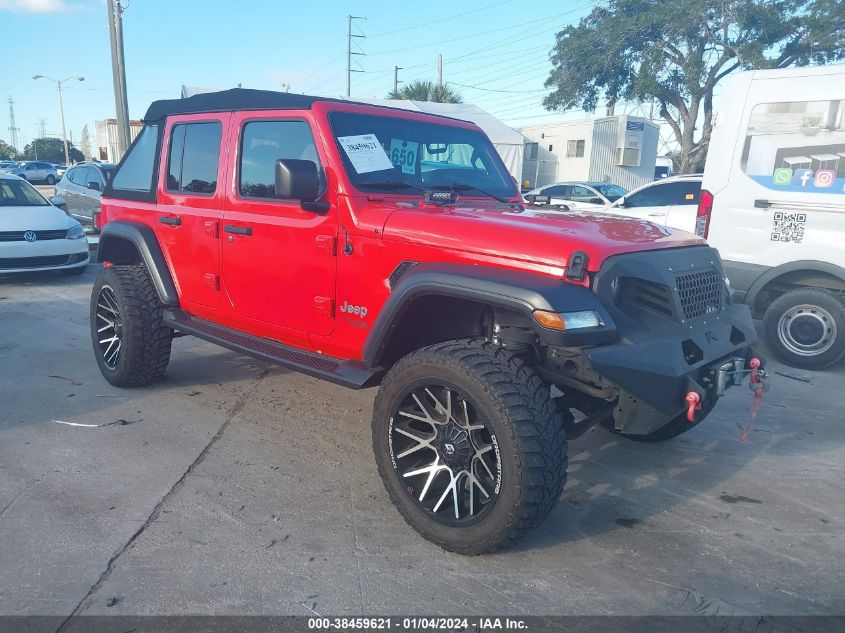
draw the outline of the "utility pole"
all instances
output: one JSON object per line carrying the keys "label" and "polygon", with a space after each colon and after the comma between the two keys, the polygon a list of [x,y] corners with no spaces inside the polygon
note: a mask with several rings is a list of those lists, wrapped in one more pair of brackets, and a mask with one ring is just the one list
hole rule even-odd
{"label": "utility pole", "polygon": [[348,15],[347,44],[347,67],[346,90],[346,96],[351,97],[351,72],[364,72],[361,70],[353,70],[351,67],[352,55],[362,55],[365,53],[352,51],[352,42],[353,38],[364,38],[364,35],[356,34],[352,34],[352,21],[359,19],[367,19],[363,17]]}
{"label": "utility pole", "polygon": [[[65,128],[65,122],[63,110],[62,85],[64,83],[71,80],[76,80],[82,82],[85,78],[81,76],[72,76],[59,81],[46,76],[40,75],[34,75],[32,80],[42,79],[46,79],[55,83],[57,87],[60,109],[62,129],[62,136],[64,151],[65,164],[69,165],[69,157],[67,140]],[[42,132],[42,137],[46,135],[44,130],[46,127],[46,121],[41,118]]]}
{"label": "utility pole", "polygon": [[10,94],[8,99],[9,107],[9,123],[10,141],[13,148],[17,151],[22,151],[20,144],[20,129],[16,127],[14,108],[14,100]]}
{"label": "utility pole", "polygon": [[398,71],[402,69],[401,67],[395,66],[394,67],[393,92],[393,93],[397,93],[398,91]]}
{"label": "utility pole", "polygon": [[437,83],[438,87],[442,87],[443,83],[442,79],[443,71],[443,63],[442,54],[438,54],[438,63],[437,61],[438,76]]}
{"label": "utility pole", "polygon": [[130,135],[123,41],[122,16],[123,8],[118,0],[107,0],[110,40],[112,60],[113,79],[116,113],[118,128],[117,142],[118,152],[118,160],[124,155],[130,143]]}

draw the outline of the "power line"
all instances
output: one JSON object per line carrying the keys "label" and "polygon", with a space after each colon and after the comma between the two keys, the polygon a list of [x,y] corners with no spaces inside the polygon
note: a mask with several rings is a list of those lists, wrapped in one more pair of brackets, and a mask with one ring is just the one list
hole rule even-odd
{"label": "power line", "polygon": [[513,0],[502,0],[502,1],[475,9],[458,14],[438,19],[417,25],[406,27],[369,36],[372,39],[420,28],[447,21],[496,7],[515,1]]}
{"label": "power line", "polygon": [[450,81],[445,82],[448,84],[459,86],[463,88],[474,89],[489,92],[499,93],[520,94],[533,93],[548,92],[550,89],[532,90],[504,90],[485,88],[481,88],[476,86],[468,85]]}

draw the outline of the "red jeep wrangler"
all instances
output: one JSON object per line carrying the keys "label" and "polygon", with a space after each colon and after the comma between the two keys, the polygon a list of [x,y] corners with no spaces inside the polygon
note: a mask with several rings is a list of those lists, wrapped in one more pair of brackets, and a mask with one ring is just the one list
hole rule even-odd
{"label": "red jeep wrangler", "polygon": [[473,123],[420,113],[315,97],[240,89],[152,103],[144,127],[103,192],[99,260],[107,264],[93,287],[90,316],[93,345],[102,374],[114,386],[140,386],[163,378],[175,333],[188,334],[352,388],[380,385],[371,422],[376,462],[388,494],[407,522],[427,539],[464,555],[491,551],[540,523],[559,499],[566,478],[567,442],[598,421],[617,435],[648,442],[670,439],[702,421],[725,389],[760,364],[750,356],[755,333],[747,306],[731,305],[718,253],[697,237],[642,221],[597,214],[525,212],[516,186],[486,135]]}

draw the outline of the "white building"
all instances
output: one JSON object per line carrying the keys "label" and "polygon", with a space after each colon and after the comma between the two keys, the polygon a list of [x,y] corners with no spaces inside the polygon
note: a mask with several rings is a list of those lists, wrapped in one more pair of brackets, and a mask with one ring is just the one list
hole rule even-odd
{"label": "white building", "polygon": [[[121,157],[118,152],[118,147],[117,142],[118,134],[117,119],[104,119],[106,120],[95,121],[95,136],[96,150],[93,156],[98,160],[103,162],[118,163]],[[130,142],[134,140],[143,127],[143,123],[139,120],[130,120]]]}
{"label": "white building", "polygon": [[523,189],[529,189],[555,182],[568,181],[589,181],[610,182],[630,190],[653,180],[659,137],[659,126],[644,118],[624,115],[540,124],[517,128],[527,138],[521,180]]}

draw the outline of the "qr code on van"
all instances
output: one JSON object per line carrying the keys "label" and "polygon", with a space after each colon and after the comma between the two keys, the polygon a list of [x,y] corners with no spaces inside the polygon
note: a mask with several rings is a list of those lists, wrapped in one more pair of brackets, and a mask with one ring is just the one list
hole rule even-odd
{"label": "qr code on van", "polygon": [[806,221],[806,214],[800,213],[775,212],[774,214],[772,231],[771,236],[771,241],[780,242],[788,242],[801,243],[804,236]]}

